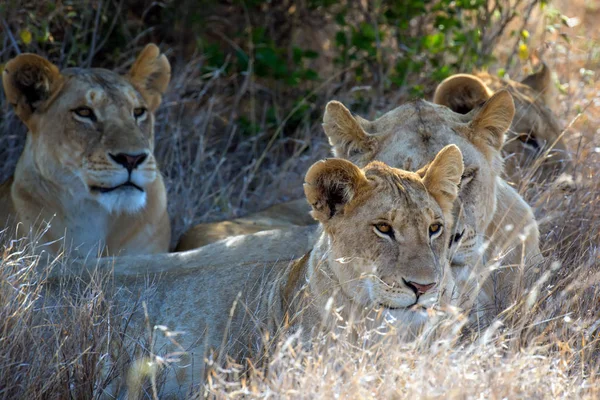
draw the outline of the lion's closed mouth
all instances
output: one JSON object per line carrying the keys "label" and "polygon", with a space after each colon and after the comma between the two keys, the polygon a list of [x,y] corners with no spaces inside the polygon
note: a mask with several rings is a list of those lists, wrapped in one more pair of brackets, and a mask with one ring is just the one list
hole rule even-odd
{"label": "lion's closed mouth", "polygon": [[409,306],[405,307],[401,307],[393,306],[381,303],[378,305],[385,309],[390,310],[397,310],[418,311],[422,311],[427,308],[422,304],[418,303],[415,303]]}
{"label": "lion's closed mouth", "polygon": [[108,193],[118,189],[129,187],[135,188],[141,192],[145,192],[142,188],[130,181],[128,181],[120,185],[114,187],[108,188],[96,186],[92,186],[89,188],[93,191],[96,191],[102,193]]}
{"label": "lion's closed mouth", "polygon": [[385,309],[390,310],[407,310],[411,309],[412,305],[407,307],[395,306],[388,305],[383,303],[379,303],[379,307],[380,306]]}

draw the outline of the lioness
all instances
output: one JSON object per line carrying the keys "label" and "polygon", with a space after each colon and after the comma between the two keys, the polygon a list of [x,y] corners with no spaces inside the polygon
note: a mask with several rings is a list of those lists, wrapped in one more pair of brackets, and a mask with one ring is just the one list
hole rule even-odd
{"label": "lioness", "polygon": [[[453,285],[448,273],[447,245],[452,229],[452,211],[463,169],[461,151],[451,144],[441,150],[423,176],[374,162],[361,169],[347,160],[329,159],[315,163],[306,174],[304,189],[314,217],[320,224],[319,238],[306,255],[292,262],[235,264],[228,258],[225,241],[206,246],[193,252],[196,263],[186,270],[179,265],[176,270],[165,269],[168,264],[161,259],[186,258],[188,253],[118,258],[118,262],[136,266],[138,274],[144,274],[143,258],[161,274],[147,308],[151,323],[165,325],[174,331],[187,332],[174,338],[180,347],[158,332],[154,352],[162,354],[184,350],[193,357],[187,369],[177,369],[176,378],[168,377],[166,392],[174,392],[178,386],[201,382],[205,353],[210,346],[234,356],[246,355],[264,345],[265,331],[271,339],[285,326],[295,332],[302,327],[303,338],[320,329],[329,330],[340,321],[330,317],[335,309],[344,320],[360,320],[368,315],[376,320],[377,327],[382,322],[377,315],[401,322],[401,331],[414,333],[429,317],[423,310],[441,302],[448,302]],[[131,275],[126,269],[115,269],[115,279],[122,283]],[[134,324],[143,332],[146,327],[143,316]],[[198,261],[207,253],[211,255],[207,264]],[[133,283],[126,284],[133,291]]]}
{"label": "lioness", "polygon": [[501,78],[482,72],[474,74],[459,74],[451,76],[440,83],[435,92],[433,102],[446,106],[458,113],[465,114],[479,107],[497,91],[503,89],[509,90],[514,99],[516,113],[506,138],[503,149],[506,156],[505,170],[508,176],[518,182],[523,174],[516,174],[520,170],[527,169],[534,166],[538,177],[545,179],[555,176],[565,168],[570,166],[571,161],[559,123],[551,108],[554,103],[553,95],[554,91],[550,71],[546,65],[542,63],[542,68],[537,72],[528,76],[521,82]]}
{"label": "lioness", "polygon": [[29,130],[24,150],[17,164],[14,177],[0,187],[0,223],[2,227],[9,218],[18,222],[20,234],[44,231],[43,240],[53,252],[59,251],[64,236],[67,245],[81,254],[142,254],[168,251],[171,233],[167,209],[166,191],[153,154],[154,142],[154,112],[159,106],[170,79],[170,64],[154,44],[147,45],[124,77],[108,70],[68,68],[62,71],[45,59],[33,54],[19,55],[6,64],[2,77],[5,95]]}

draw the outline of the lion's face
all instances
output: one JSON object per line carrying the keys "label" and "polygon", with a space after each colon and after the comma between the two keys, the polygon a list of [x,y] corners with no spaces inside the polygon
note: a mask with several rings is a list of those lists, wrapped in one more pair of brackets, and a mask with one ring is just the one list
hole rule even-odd
{"label": "lion's face", "polygon": [[41,169],[48,172],[52,180],[60,179],[70,186],[75,184],[69,180],[76,180],[82,191],[111,211],[136,211],[145,205],[147,187],[158,176],[153,153],[153,116],[142,97],[127,80],[109,71],[101,70],[83,70],[63,73],[65,80],[63,87],[57,97],[49,106],[46,113],[39,117],[39,126],[43,127],[33,138],[43,150],[35,154]]}
{"label": "lion's face", "polygon": [[461,179],[458,205],[455,210],[455,216],[460,219],[461,232],[455,231],[446,245],[450,245],[450,240],[464,243],[468,255],[458,250],[455,255],[456,261],[471,257],[482,245],[485,230],[493,218],[496,206],[496,178],[502,171],[501,151],[504,133],[510,125],[514,111],[512,98],[505,90],[492,97],[479,111],[464,115],[455,113],[447,108],[424,101],[416,101],[401,106],[385,114],[375,121],[367,121],[359,117],[354,117],[341,103],[331,102],[327,105],[324,121],[324,129],[329,138],[336,156],[348,159],[362,166],[375,159],[394,167],[410,170],[422,169],[418,173],[424,176],[438,151],[450,144],[455,144],[461,150],[464,162],[464,170]]}
{"label": "lion's face", "polygon": [[389,167],[379,162],[370,163],[362,170],[346,160],[332,159],[315,164],[307,174],[305,189],[307,197],[313,208],[313,216],[321,222],[328,238],[326,255],[329,267],[341,285],[341,289],[355,304],[385,309],[397,318],[404,320],[417,310],[434,305],[447,286],[447,245],[452,225],[452,209],[463,169],[461,152],[456,146],[447,146],[438,156],[425,176]]}
{"label": "lion's face", "polygon": [[151,45],[141,54],[128,75],[122,76],[114,72],[102,69],[67,69],[59,72],[57,68],[41,57],[27,54],[17,57],[6,65],[3,80],[7,97],[30,130],[28,141],[32,151],[24,156],[29,157],[45,180],[70,193],[77,199],[96,201],[109,212],[136,212],[145,206],[147,189],[157,176],[158,172],[153,152],[154,148],[153,113],[160,103],[160,96],[166,88],[170,74],[170,67],[164,56],[159,57],[158,49]]}
{"label": "lion's face", "polygon": [[551,75],[549,70],[544,64],[540,71],[527,77],[522,83],[509,80],[504,80],[486,73],[453,75],[439,85],[434,96],[434,102],[448,107],[458,113],[464,114],[476,110],[492,96],[494,92],[504,88],[510,92],[513,97],[515,105],[515,115],[512,125],[506,133],[506,138],[503,150],[506,155],[506,173],[512,177],[522,177],[526,171],[543,179],[555,176],[570,165],[571,161],[558,119],[549,107],[553,104]]}

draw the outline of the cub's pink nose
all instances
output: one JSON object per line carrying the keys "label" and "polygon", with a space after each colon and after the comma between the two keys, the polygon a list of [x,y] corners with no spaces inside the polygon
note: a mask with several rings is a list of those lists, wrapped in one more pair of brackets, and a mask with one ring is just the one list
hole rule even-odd
{"label": "cub's pink nose", "polygon": [[424,294],[431,289],[436,285],[436,283],[422,284],[410,281],[405,281],[406,285],[412,289],[415,293],[418,296]]}

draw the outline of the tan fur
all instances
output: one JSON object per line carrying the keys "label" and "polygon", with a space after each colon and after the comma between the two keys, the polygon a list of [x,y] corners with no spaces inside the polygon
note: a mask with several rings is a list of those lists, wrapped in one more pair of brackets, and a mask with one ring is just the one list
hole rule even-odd
{"label": "tan fur", "polygon": [[504,152],[507,156],[506,168],[507,176],[516,181],[522,174],[518,174],[519,169],[525,169],[534,166],[540,170],[538,179],[546,179],[553,177],[566,168],[571,167],[571,159],[557,118],[551,110],[554,104],[554,93],[550,69],[543,63],[542,68],[537,72],[527,77],[520,83],[515,81],[502,79],[487,73],[453,75],[440,83],[435,92],[433,102],[446,106],[458,113],[465,114],[477,109],[497,91],[503,89],[508,90],[514,98],[516,113],[504,145]]}
{"label": "tan fur", "polygon": [[150,44],[144,48],[132,66],[128,74],[130,80],[133,86],[141,93],[152,112],[156,110],[160,104],[162,99],[162,94],[166,92],[171,76],[171,70],[170,65],[165,55],[160,53],[159,49],[155,44]]}
{"label": "tan fur", "polygon": [[[142,254],[168,251],[170,230],[166,206],[166,191],[154,157],[154,111],[158,106],[170,79],[170,65],[156,46],[151,44],[144,49],[125,77],[104,69],[68,69],[61,71],[44,58],[31,54],[21,54],[6,64],[2,78],[7,101],[13,105],[16,113],[29,129],[24,151],[17,164],[14,176],[10,183],[0,187],[0,221],[4,222],[10,216],[19,223],[19,233],[25,235],[46,230],[39,243],[50,243],[39,248],[59,252],[62,244],[82,255],[113,254]],[[144,156],[143,160],[129,170],[117,161],[123,154]],[[120,186],[128,181],[137,186]],[[138,110],[138,117],[134,117],[134,110]]]}
{"label": "tan fur", "polygon": [[[414,173],[391,168],[379,162],[370,163],[362,170],[346,160],[330,159],[316,163],[306,174],[305,193],[321,225],[305,256],[289,262],[292,254],[308,245],[306,232],[272,231],[229,239],[189,252],[132,257],[119,257],[114,261],[116,287],[126,286],[133,293],[145,285],[145,275],[157,280],[152,297],[147,301],[150,326],[165,325],[172,331],[186,332],[173,338],[181,347],[156,330],[153,352],[162,356],[182,350],[186,352],[178,366],[190,364],[186,369],[175,366],[168,377],[166,393],[176,391],[179,383],[185,388],[191,381],[202,384],[205,354],[210,348],[219,349],[234,357],[252,356],[253,363],[259,362],[262,353],[280,333],[302,330],[302,338],[307,339],[313,331],[335,329],[349,321],[361,321],[379,328],[383,318],[398,320],[400,334],[414,335],[430,317],[426,309],[450,301],[452,285],[446,253],[452,222],[452,208],[462,170],[462,157],[457,146],[447,146],[430,166],[428,178],[424,179]],[[140,312],[130,323],[130,336],[147,329],[144,314]],[[377,235],[374,224],[385,222],[393,228],[394,237]],[[418,296],[405,282],[436,285]],[[444,226],[437,236],[430,236],[429,228],[434,222]],[[279,262],[264,262],[275,253]],[[445,196],[443,203],[435,201],[438,194]],[[335,310],[343,321],[334,316]]]}
{"label": "tan fur", "polygon": [[293,201],[277,204],[267,209],[253,214],[247,217],[238,218],[228,221],[199,224],[186,231],[179,240],[176,251],[185,251],[194,249],[229,237],[250,234],[262,231],[288,228],[296,226],[307,226],[312,225],[316,222],[310,215],[310,206],[304,197]]}

